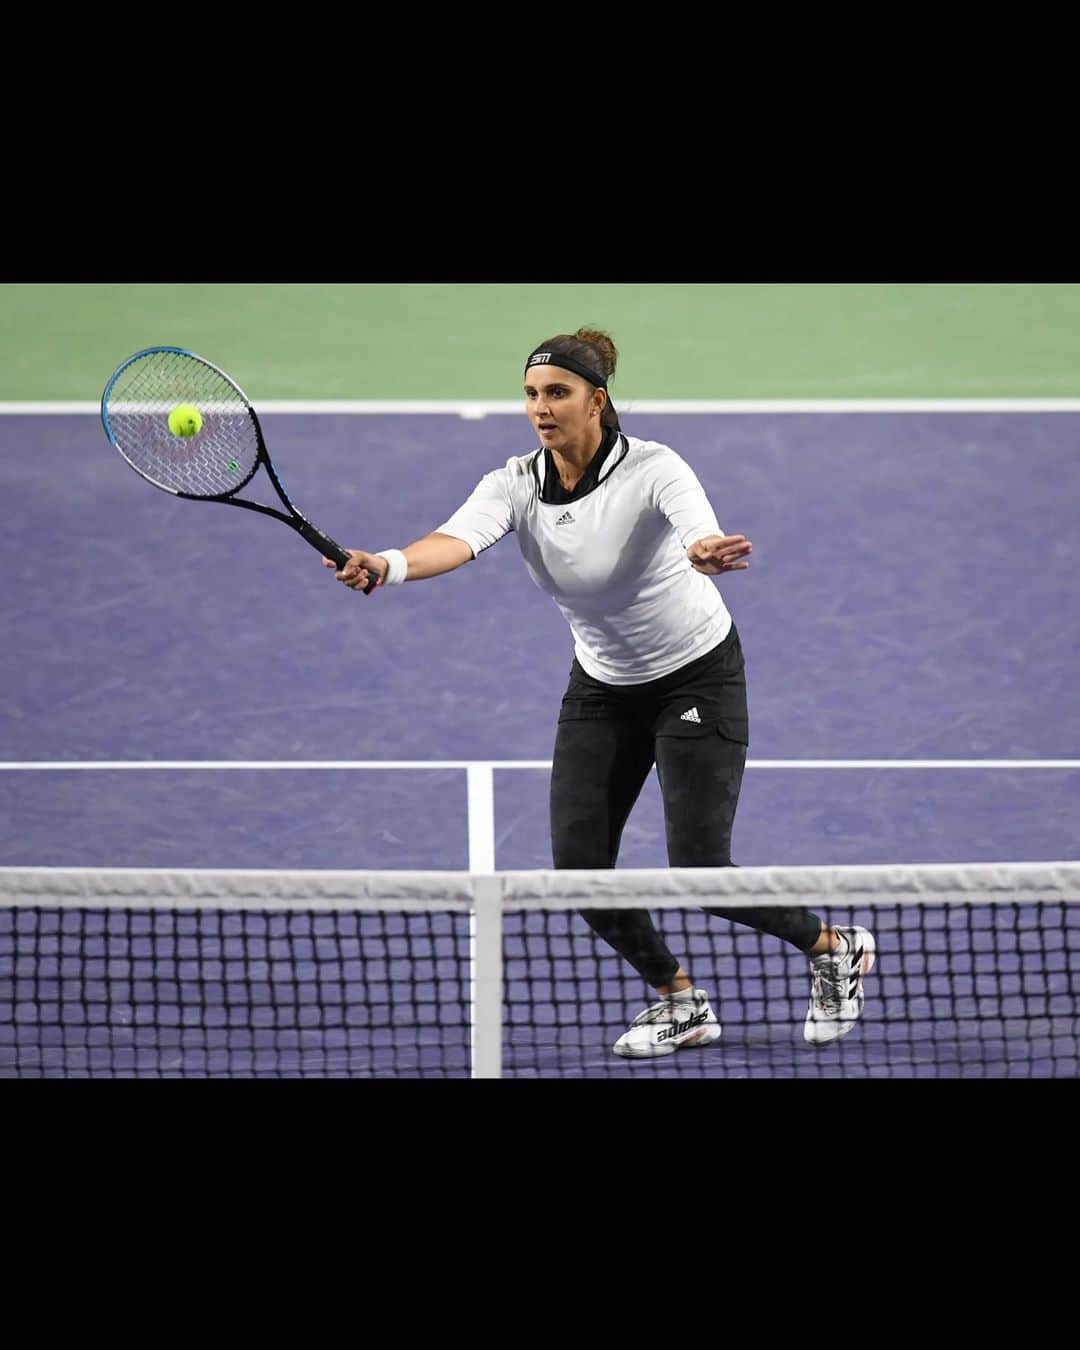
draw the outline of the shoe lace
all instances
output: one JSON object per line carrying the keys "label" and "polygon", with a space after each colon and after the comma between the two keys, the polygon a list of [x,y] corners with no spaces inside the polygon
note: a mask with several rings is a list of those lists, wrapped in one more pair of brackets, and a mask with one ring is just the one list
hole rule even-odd
{"label": "shoe lace", "polygon": [[669,1000],[665,999],[649,1007],[636,1017],[632,1025],[637,1026],[665,1020],[676,1020],[678,1015],[678,1006]]}
{"label": "shoe lace", "polygon": [[841,1011],[845,995],[845,983],[839,962],[830,956],[812,963],[812,989],[814,1002],[827,1013],[836,1014]]}

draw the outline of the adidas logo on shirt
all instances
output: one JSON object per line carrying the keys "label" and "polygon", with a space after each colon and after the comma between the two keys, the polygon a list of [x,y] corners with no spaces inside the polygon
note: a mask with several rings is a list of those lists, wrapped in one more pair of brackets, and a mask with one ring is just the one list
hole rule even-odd
{"label": "adidas logo on shirt", "polygon": [[567,523],[575,523],[574,518],[569,511],[566,511],[556,520],[555,525],[561,525]]}
{"label": "adidas logo on shirt", "polygon": [[680,720],[683,720],[700,724],[701,720],[697,708],[695,706],[681,715]]}

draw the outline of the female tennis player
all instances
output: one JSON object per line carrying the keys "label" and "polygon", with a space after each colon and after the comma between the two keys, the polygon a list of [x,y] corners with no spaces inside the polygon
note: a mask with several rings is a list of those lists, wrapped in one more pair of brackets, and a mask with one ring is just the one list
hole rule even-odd
{"label": "female tennis player", "polygon": [[[465,503],[439,528],[405,548],[372,553],[356,550],[336,578],[355,591],[425,579],[455,570],[514,530],[530,575],[563,611],[574,637],[575,655],[557,726],[550,794],[552,849],[555,868],[614,868],[624,825],[655,762],[663,800],[669,864],[678,867],[731,867],[731,837],[749,740],[743,653],[734,623],[711,577],[747,568],[753,545],[742,535],[725,535],[693,470],[672,448],[623,434],[607,390],[618,360],[615,345],[605,332],[581,329],[546,340],[527,357],[524,374],[525,408],[540,446],[485,476]],[[582,911],[583,917],[661,996],[638,1016],[613,1047],[619,1056],[644,1059],[714,1042],[722,1033],[705,991],[695,985],[644,910]],[[863,1008],[862,980],[874,961],[874,939],[860,927],[828,927],[806,908],[706,909],[794,945],[810,959],[811,990],[803,1035],[812,1044],[828,1043],[850,1031]]]}

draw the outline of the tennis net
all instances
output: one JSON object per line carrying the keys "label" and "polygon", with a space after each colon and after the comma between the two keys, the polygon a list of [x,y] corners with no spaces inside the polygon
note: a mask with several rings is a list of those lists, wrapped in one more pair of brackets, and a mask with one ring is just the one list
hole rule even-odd
{"label": "tennis net", "polygon": [[[1080,862],[951,865],[461,873],[0,868],[0,1077],[397,1077],[1075,1077],[1080,1069]],[[636,973],[590,930],[578,910],[648,908],[669,946],[708,994],[724,1032],[715,1044],[649,1060],[622,1060],[612,1054],[613,1043],[655,996]],[[832,925],[859,925],[874,933],[878,961],[866,981],[866,1010],[849,1035],[824,1047],[805,1044],[802,1032],[810,986],[807,958],[779,940],[703,912],[702,906],[732,909],[804,904]]]}

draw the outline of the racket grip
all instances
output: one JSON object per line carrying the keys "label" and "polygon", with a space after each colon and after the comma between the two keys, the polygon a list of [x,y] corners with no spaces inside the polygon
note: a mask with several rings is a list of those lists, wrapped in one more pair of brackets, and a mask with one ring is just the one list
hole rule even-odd
{"label": "racket grip", "polygon": [[[296,528],[303,538],[319,551],[321,555],[330,558],[342,569],[350,560],[350,553],[305,519],[296,522]],[[364,594],[370,594],[379,579],[373,576],[364,590]]]}
{"label": "racket grip", "polygon": [[297,520],[294,525],[302,537],[320,552],[324,556],[330,558],[338,564],[339,568],[346,565],[350,557],[349,553],[327,535],[305,520]]}

